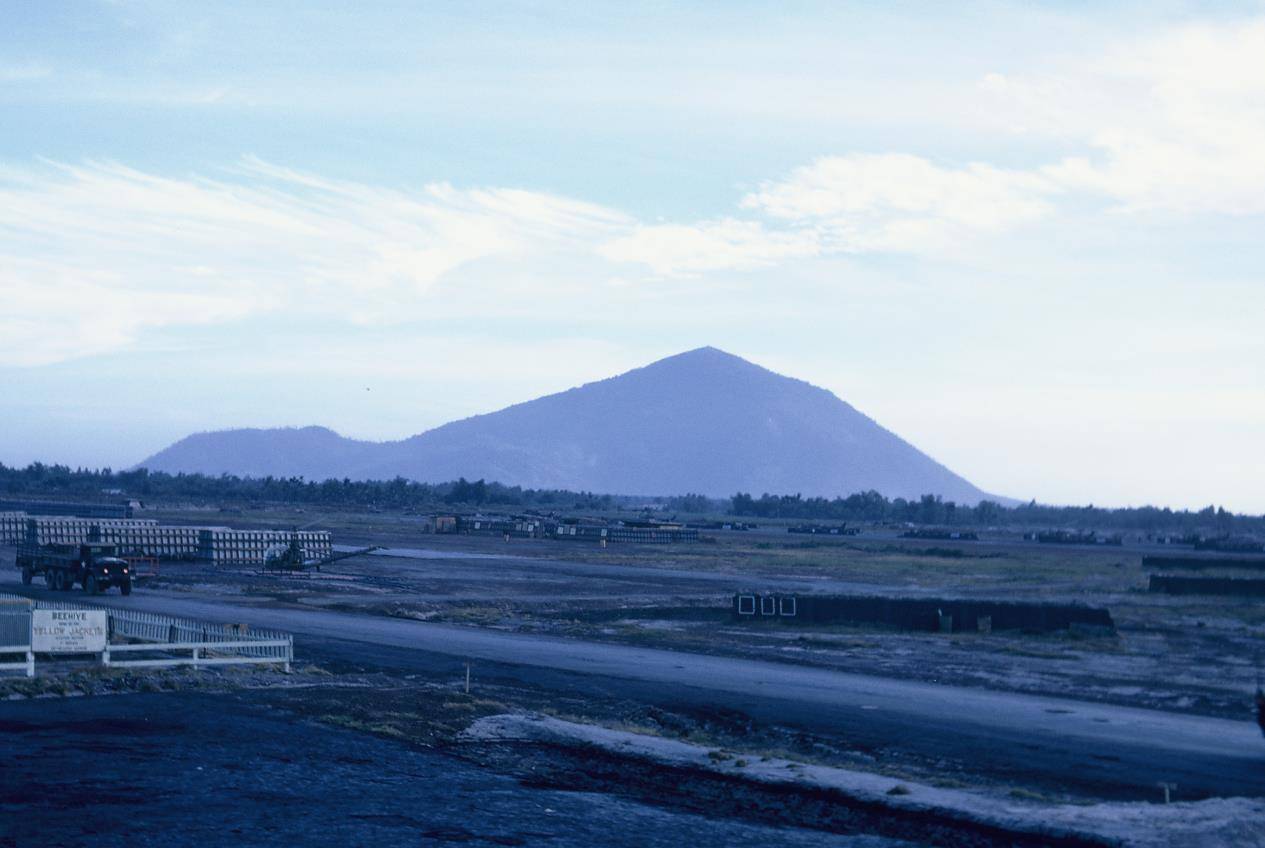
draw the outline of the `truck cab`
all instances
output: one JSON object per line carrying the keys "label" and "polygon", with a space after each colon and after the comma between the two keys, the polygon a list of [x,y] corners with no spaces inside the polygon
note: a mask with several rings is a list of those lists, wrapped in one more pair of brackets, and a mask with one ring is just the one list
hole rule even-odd
{"label": "truck cab", "polygon": [[116,585],[124,596],[131,593],[132,577],[129,563],[118,555],[115,545],[95,543],[74,544],[22,545],[18,550],[16,565],[22,572],[23,584],[30,584],[34,576],[42,575],[47,586],[55,590],[69,590],[79,583],[87,594],[97,594]]}
{"label": "truck cab", "polygon": [[92,543],[76,545],[80,571],[79,580],[86,592],[93,594],[117,585],[123,594],[130,594],[131,580],[129,563],[118,556],[118,550],[114,545]]}

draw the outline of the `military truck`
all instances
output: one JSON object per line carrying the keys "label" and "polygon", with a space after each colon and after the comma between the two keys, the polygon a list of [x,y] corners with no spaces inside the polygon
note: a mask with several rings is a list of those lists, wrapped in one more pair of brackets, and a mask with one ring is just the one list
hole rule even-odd
{"label": "military truck", "polygon": [[115,545],[93,543],[81,544],[54,544],[38,545],[29,543],[18,546],[16,565],[21,571],[22,582],[29,586],[36,575],[42,575],[44,582],[50,589],[61,591],[72,590],[77,582],[86,594],[98,594],[116,585],[124,596],[131,593],[132,577],[129,563],[119,556]]}

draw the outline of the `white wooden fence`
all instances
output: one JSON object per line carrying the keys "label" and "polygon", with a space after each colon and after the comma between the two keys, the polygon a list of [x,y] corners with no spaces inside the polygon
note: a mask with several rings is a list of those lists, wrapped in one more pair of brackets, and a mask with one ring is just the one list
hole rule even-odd
{"label": "white wooden fence", "polygon": [[237,664],[281,664],[288,672],[293,661],[293,637],[286,633],[248,628],[244,625],[219,625],[146,612],[70,602],[34,600],[20,596],[0,593],[0,656],[23,654],[24,662],[0,662],[0,670],[24,670],[29,677],[34,675],[35,657],[32,651],[32,612],[37,609],[74,610],[103,610],[107,612],[109,631],[105,649],[100,656],[102,664],[109,667],[159,667],[189,665],[195,667]]}
{"label": "white wooden fence", "polygon": [[20,655],[25,657],[22,661],[0,661],[0,671],[23,671],[28,678],[34,675],[34,655],[31,644],[31,615],[29,611],[16,609],[6,604],[0,607],[0,657]]}

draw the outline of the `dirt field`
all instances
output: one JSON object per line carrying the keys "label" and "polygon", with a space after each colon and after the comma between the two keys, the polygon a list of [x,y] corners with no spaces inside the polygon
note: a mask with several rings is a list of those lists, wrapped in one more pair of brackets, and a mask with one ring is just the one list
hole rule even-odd
{"label": "dirt field", "polygon": [[[583,752],[499,746],[475,750],[455,743],[464,728],[480,716],[527,711],[711,746],[742,762],[781,757],[1035,804],[1154,800],[1156,780],[1183,769],[1173,751],[1122,741],[1113,753],[1095,754],[1092,734],[1072,743],[1050,728],[1025,738],[1018,729],[987,732],[987,713],[963,717],[981,736],[947,725],[916,736],[887,709],[852,701],[771,700],[739,690],[666,688],[649,677],[615,679],[577,646],[680,651],[666,656],[728,663],[727,675],[767,660],[809,674],[846,672],[886,680],[1048,696],[1230,720],[1255,744],[1250,712],[1256,647],[1265,631],[1259,602],[1153,595],[1145,592],[1140,548],[1051,548],[1000,537],[969,543],[900,540],[892,531],[845,539],[813,539],[776,532],[710,534],[701,543],[676,546],[608,546],[539,540],[423,535],[410,516],[375,514],[321,515],[317,526],[334,532],[337,545],[386,547],[305,574],[281,576],[191,564],[166,564],[128,599],[105,596],[101,602],[271,627],[296,626],[296,645],[319,663],[292,681],[223,687],[187,673],[128,681],[88,672],[40,685],[10,683],[4,690],[21,698],[133,692],[123,697],[240,698],[328,732],[359,734],[456,757],[532,786],[608,793],[755,828],[785,822],[851,836],[857,845],[886,845],[888,839],[960,845],[963,838],[866,812],[842,825],[837,806],[739,793],[702,774],[665,786],[653,770]],[[738,623],[730,615],[730,598],[738,590],[1075,601],[1109,608],[1119,628],[1116,635],[912,632],[877,626]],[[1211,747],[1181,777],[1183,800],[1259,793],[1251,756],[1223,771]],[[235,514],[178,512],[163,519],[240,526],[303,526],[315,517],[285,510]],[[484,637],[459,634],[500,634],[499,659],[478,661],[473,694],[462,692],[462,646]],[[1134,718],[1067,705],[1035,709],[1038,725],[1078,718],[1082,728]],[[366,835],[406,834],[438,819],[387,811],[382,820],[356,825]],[[563,652],[545,666],[515,652],[544,650],[542,639]],[[535,834],[474,838],[503,845],[542,842]],[[762,835],[769,844],[798,844],[795,831]],[[12,549],[0,549],[0,570],[12,571]],[[414,633],[414,621],[448,625]],[[123,838],[110,828],[92,833]]]}
{"label": "dirt field", "polygon": [[[236,524],[304,524],[316,520],[342,544],[387,546],[395,556],[366,556],[340,562],[311,579],[216,573],[193,567],[169,566],[155,585],[195,593],[243,593],[295,603],[394,616],[771,659],[862,672],[1247,719],[1265,637],[1265,604],[1253,599],[1166,596],[1148,593],[1140,559],[1149,549],[1036,545],[1000,536],[973,543],[898,539],[895,533],[841,539],[794,536],[777,531],[711,533],[698,544],[667,546],[631,545],[602,548],[589,543],[420,534],[412,517],[383,514],[321,515],[269,512],[230,516]],[[1080,602],[1109,609],[1119,629],[1116,636],[1004,633],[947,635],[899,631],[875,626],[824,626],[737,624],[727,613],[730,596],[739,589]],[[182,514],[187,521],[227,521],[225,514]]]}

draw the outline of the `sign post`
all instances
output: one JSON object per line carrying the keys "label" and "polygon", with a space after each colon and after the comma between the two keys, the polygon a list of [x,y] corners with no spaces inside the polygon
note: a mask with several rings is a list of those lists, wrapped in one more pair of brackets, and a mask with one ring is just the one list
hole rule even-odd
{"label": "sign post", "polygon": [[37,609],[32,611],[32,652],[37,653],[68,653],[72,654],[101,653],[106,650],[108,627],[108,613],[104,610],[55,610]]}

